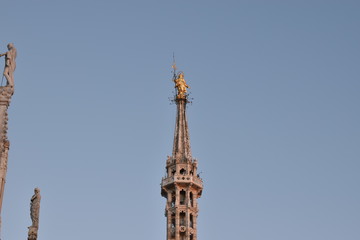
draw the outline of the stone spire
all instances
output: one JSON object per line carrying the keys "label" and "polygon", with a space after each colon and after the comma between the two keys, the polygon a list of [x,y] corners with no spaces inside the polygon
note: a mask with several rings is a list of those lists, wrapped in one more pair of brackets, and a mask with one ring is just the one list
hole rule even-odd
{"label": "stone spire", "polygon": [[187,160],[192,158],[191,153],[190,143],[190,139],[188,125],[186,114],[186,109],[187,99],[175,99],[177,107],[176,123],[175,128],[174,138],[173,149],[172,155],[177,159],[178,159],[183,162]]}
{"label": "stone spire", "polygon": [[0,231],[1,229],[1,216],[2,204],[4,195],[4,191],[6,180],[7,169],[8,163],[8,155],[10,144],[7,137],[7,133],[8,125],[7,127],[8,119],[8,115],[7,110],[9,106],[11,98],[13,94],[13,88],[6,86],[0,86]]}
{"label": "stone spire", "polygon": [[9,43],[8,46],[9,51],[3,54],[0,54],[0,57],[5,56],[5,65],[3,74],[7,81],[6,86],[0,86],[0,229],[1,227],[1,212],[4,193],[4,189],[6,180],[7,167],[8,159],[8,153],[10,144],[7,137],[7,133],[8,125],[7,127],[8,119],[8,115],[7,111],[10,104],[11,98],[14,92],[14,73],[16,66],[15,60],[16,58],[16,50],[13,44]]}
{"label": "stone spire", "polygon": [[165,210],[165,215],[167,218],[167,240],[197,240],[197,225],[198,207],[197,200],[202,195],[203,183],[197,172],[197,161],[193,159],[191,154],[188,125],[186,115],[186,105],[188,102],[186,90],[189,86],[186,83],[182,72],[176,75],[174,70],[174,80],[176,91],[176,95],[174,100],[177,106],[177,113],[175,130],[173,151],[172,156],[168,156],[166,164],[166,176],[162,179],[161,186],[161,195],[167,199]]}

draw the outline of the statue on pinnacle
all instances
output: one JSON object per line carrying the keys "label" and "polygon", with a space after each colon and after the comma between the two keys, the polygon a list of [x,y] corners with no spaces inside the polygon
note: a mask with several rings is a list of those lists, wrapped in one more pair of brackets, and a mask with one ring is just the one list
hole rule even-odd
{"label": "statue on pinnacle", "polygon": [[14,87],[14,72],[16,68],[16,64],[15,60],[17,55],[17,51],[13,43],[9,43],[7,46],[8,50],[6,53],[0,54],[0,57],[5,56],[5,65],[3,75],[6,78],[7,82],[6,86],[8,86],[12,88]]}
{"label": "statue on pinnacle", "polygon": [[5,76],[7,82],[6,86],[1,86],[2,82],[0,85],[0,229],[1,227],[1,215],[2,205],[4,194],[4,190],[6,179],[7,167],[9,146],[9,142],[7,138],[8,122],[8,115],[7,111],[11,100],[11,98],[14,93],[14,73],[16,66],[15,60],[17,55],[16,49],[12,43],[7,44],[8,52],[1,54],[0,52],[0,57],[5,56],[5,65],[3,74],[2,81]]}
{"label": "statue on pinnacle", "polygon": [[30,216],[32,221],[32,225],[29,227],[27,228],[29,229],[28,234],[28,240],[36,240],[39,226],[39,221],[40,203],[41,197],[39,188],[35,188],[34,190],[34,194],[31,199],[30,208]]}
{"label": "statue on pinnacle", "polygon": [[182,72],[180,72],[174,80],[175,84],[175,88],[177,88],[177,93],[178,93],[176,98],[179,99],[186,99],[187,88],[191,88],[186,84],[186,82],[184,78],[184,73]]}

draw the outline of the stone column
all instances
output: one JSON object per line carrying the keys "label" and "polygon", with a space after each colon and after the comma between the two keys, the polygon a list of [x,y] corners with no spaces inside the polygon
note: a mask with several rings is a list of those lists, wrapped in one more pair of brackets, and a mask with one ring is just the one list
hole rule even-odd
{"label": "stone column", "polygon": [[197,159],[193,160],[193,175],[196,176],[197,176],[197,160],[195,160]]}
{"label": "stone column", "polygon": [[188,187],[186,191],[186,195],[185,204],[187,207],[191,207],[190,200],[190,188]]}
{"label": "stone column", "polygon": [[189,185],[188,189],[187,187],[186,196],[186,204],[187,208],[186,215],[186,239],[189,239],[190,231],[190,206],[191,208],[190,199],[190,186],[192,185]]}
{"label": "stone column", "polygon": [[197,192],[194,192],[193,195],[193,205],[196,209],[198,207],[197,204],[197,200],[198,196]]}
{"label": "stone column", "polygon": [[185,232],[186,236],[186,239],[189,239],[190,233],[190,212],[188,207],[186,214],[186,234]]}
{"label": "stone column", "polygon": [[178,187],[176,187],[175,192],[175,206],[179,206],[180,202],[180,192]]}
{"label": "stone column", "polygon": [[176,209],[175,222],[175,240],[179,240],[180,238],[180,213],[178,209]]}
{"label": "stone column", "polygon": [[195,230],[193,234],[193,240],[197,240],[197,220],[198,214],[194,214],[193,217],[193,229]]}
{"label": "stone column", "polygon": [[1,188],[0,197],[0,206],[1,208],[3,198],[4,188],[6,180],[7,166],[8,159],[9,143],[10,142],[7,141],[0,143],[1,152],[0,155],[0,190]]}
{"label": "stone column", "polygon": [[171,235],[171,212],[169,211],[167,211],[167,239],[170,239]]}
{"label": "stone column", "polygon": [[13,96],[14,89],[13,87],[7,86],[1,87],[0,85],[0,230],[1,228],[1,215],[2,205],[4,193],[4,189],[6,180],[7,166],[8,160],[9,142],[7,138],[7,127],[8,117],[7,110],[9,106],[11,98],[12,94]]}
{"label": "stone column", "polygon": [[171,210],[170,212],[172,198],[172,194],[169,190],[167,193],[167,204],[166,208],[165,212],[166,210],[167,222],[167,239],[169,239],[171,235]]}

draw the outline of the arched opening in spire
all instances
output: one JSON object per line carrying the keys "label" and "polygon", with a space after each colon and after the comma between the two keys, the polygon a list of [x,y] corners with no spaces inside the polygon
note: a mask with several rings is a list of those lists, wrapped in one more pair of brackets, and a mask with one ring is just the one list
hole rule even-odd
{"label": "arched opening in spire", "polygon": [[185,218],[186,216],[185,212],[181,212],[180,215],[180,226],[186,226],[186,222]]}
{"label": "arched opening in spire", "polygon": [[172,192],[171,197],[171,207],[175,207],[176,197],[175,192]]}
{"label": "arched opening in spire", "polygon": [[189,221],[190,219],[189,225],[192,229],[193,227],[193,216],[191,213],[190,216]]}
{"label": "arched opening in spire", "polygon": [[186,199],[186,192],[183,190],[181,190],[180,193],[180,205],[185,205]]}
{"label": "arched opening in spire", "polygon": [[190,205],[192,208],[194,204],[192,203],[194,203],[193,198],[193,194],[191,191],[189,195],[190,199]]}
{"label": "arched opening in spire", "polygon": [[181,176],[182,175],[186,175],[186,171],[183,167],[180,171]]}
{"label": "arched opening in spire", "polygon": [[175,236],[175,213],[172,213],[171,218],[171,228],[170,230],[171,234],[170,234],[173,239]]}

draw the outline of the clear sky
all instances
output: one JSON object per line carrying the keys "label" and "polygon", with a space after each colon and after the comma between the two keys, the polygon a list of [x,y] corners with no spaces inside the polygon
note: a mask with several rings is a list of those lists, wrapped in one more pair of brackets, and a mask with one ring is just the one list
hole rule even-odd
{"label": "clear sky", "polygon": [[160,196],[160,181],[164,174],[166,156],[171,154],[176,108],[168,102],[174,91],[171,75],[172,55],[175,51],[178,68],[184,72],[194,100],[188,111],[193,156],[199,160],[199,171],[204,181],[203,197],[199,200],[198,240],[360,240],[360,147],[360,80],[360,1],[308,0],[300,1],[286,0],[223,0],[158,0],[60,0],[3,0],[0,4],[0,52],[4,52],[8,42],[13,42],[18,49],[17,68],[15,74],[15,92],[9,110],[9,138],[11,143],[3,212],[2,240],[25,239],[30,225],[29,204],[34,188],[38,186],[42,192],[39,239],[61,240],[66,239],[100,239],[165,240],[165,199]]}

